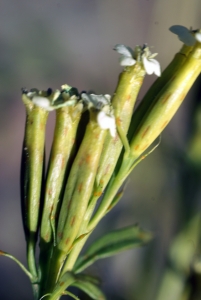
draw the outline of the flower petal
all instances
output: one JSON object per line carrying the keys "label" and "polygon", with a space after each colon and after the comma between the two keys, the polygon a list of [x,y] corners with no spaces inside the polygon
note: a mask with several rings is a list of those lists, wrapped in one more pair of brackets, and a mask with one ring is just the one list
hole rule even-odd
{"label": "flower petal", "polygon": [[90,98],[88,94],[86,92],[82,92],[81,95],[81,99],[87,102],[90,102]]}
{"label": "flower petal", "polygon": [[169,28],[170,31],[177,35],[178,35],[178,37],[182,42],[188,46],[193,46],[195,44],[196,40],[195,38],[189,29],[183,26],[179,25],[174,25]]}
{"label": "flower petal", "polygon": [[136,62],[136,60],[130,57],[124,56],[123,55],[121,56],[119,62],[120,60],[120,65],[123,66],[131,66],[135,64]]}
{"label": "flower petal", "polygon": [[174,25],[170,27],[169,30],[173,33],[179,36],[181,34],[185,34],[183,33],[189,32],[189,29],[184,26],[180,25]]}
{"label": "flower petal", "polygon": [[195,39],[199,42],[201,42],[201,32],[197,32],[196,34],[195,32]]}
{"label": "flower petal", "polygon": [[48,98],[40,96],[34,96],[32,99],[32,101],[35,105],[40,107],[43,108],[48,111],[53,110],[52,106],[50,104],[50,100]]}
{"label": "flower petal", "polygon": [[115,44],[114,50],[118,52],[120,54],[127,57],[131,57],[132,58],[134,54],[133,50],[129,47],[124,46],[126,45],[121,44],[117,44],[116,46]]}
{"label": "flower petal", "polygon": [[151,59],[157,56],[158,54],[159,53],[154,53],[150,55],[149,54],[149,59]]}
{"label": "flower petal", "polygon": [[144,68],[145,68],[147,74],[149,75],[153,74],[154,70],[153,65],[153,63],[148,60],[147,57],[143,56],[142,59]]}
{"label": "flower petal", "polygon": [[111,101],[111,95],[107,94],[106,94],[104,96],[107,100],[109,104]]}
{"label": "flower petal", "polygon": [[160,64],[157,60],[153,59],[151,59],[149,60],[153,63],[154,67],[153,66],[154,70],[153,73],[159,77],[161,76],[161,71]]}
{"label": "flower petal", "polygon": [[90,94],[91,101],[93,104],[93,105],[95,108],[100,110],[100,109],[106,105],[109,105],[109,103],[107,99],[104,95],[101,94],[101,95]]}
{"label": "flower petal", "polygon": [[93,105],[90,95],[86,94],[88,93],[83,92],[82,94],[81,92],[81,99],[83,100],[84,104],[88,106],[88,108],[92,106],[93,106]]}
{"label": "flower petal", "polygon": [[115,118],[113,116],[105,115],[107,114],[103,111],[100,111],[97,116],[97,121],[99,125],[102,129],[109,129],[110,131],[111,136],[114,137],[115,137],[116,133],[116,129]]}
{"label": "flower petal", "polygon": [[155,75],[159,76],[161,75],[161,71],[159,62],[158,61],[154,59],[150,59],[143,55],[142,59],[143,63],[145,69],[147,74],[150,75],[154,73]]}

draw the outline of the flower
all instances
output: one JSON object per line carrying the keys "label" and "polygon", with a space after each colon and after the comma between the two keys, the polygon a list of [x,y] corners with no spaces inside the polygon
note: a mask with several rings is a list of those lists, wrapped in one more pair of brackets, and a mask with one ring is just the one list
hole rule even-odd
{"label": "flower", "polygon": [[142,59],[143,65],[145,69],[147,74],[150,75],[154,73],[155,75],[160,76],[161,76],[161,71],[159,62],[153,58],[158,54],[156,53],[152,54],[147,46],[148,45],[144,45],[142,49]]}
{"label": "flower", "polygon": [[34,96],[32,99],[32,101],[35,105],[40,107],[48,111],[50,111],[54,109],[54,107],[53,109],[49,99],[45,97],[41,96]]}
{"label": "flower", "polygon": [[38,91],[40,90],[34,88],[29,91],[26,89],[22,88],[22,93],[35,105],[42,108],[47,111],[52,111],[56,109],[68,106],[73,106],[77,104],[78,98],[78,92],[76,88],[71,88],[70,86],[68,90],[67,89],[68,85],[63,85],[62,87],[62,91],[57,90],[53,91],[50,88],[46,91]]}
{"label": "flower", "polygon": [[46,110],[49,111],[53,110],[52,107],[51,101],[49,98],[49,97],[52,93],[52,91],[53,90],[49,89],[46,91],[39,91],[38,89],[34,88],[33,87],[30,91],[26,90],[28,89],[22,88],[22,94],[26,96],[28,100],[33,102],[33,104]]}
{"label": "flower", "polygon": [[120,65],[123,66],[131,66],[135,64],[136,62],[136,60],[134,58],[134,52],[131,48],[121,44],[117,44],[114,48],[114,50],[116,50],[120,55],[121,53],[120,60]]}
{"label": "flower", "polygon": [[185,45],[189,46],[193,46],[196,42],[196,41],[201,42],[201,34],[199,30],[192,30],[185,27],[181,25],[174,25],[169,28],[169,29],[171,32],[177,35],[178,35],[179,40],[181,40]]}
{"label": "flower", "polygon": [[55,90],[54,92],[50,89],[49,89],[46,91],[39,91],[35,89],[33,89],[28,92],[27,95],[35,105],[40,107],[46,110],[47,111],[52,111],[57,108],[59,108],[59,106],[54,106],[54,102],[59,99],[60,95],[60,91],[59,90]]}
{"label": "flower", "polygon": [[104,111],[100,111],[97,116],[97,121],[99,125],[102,129],[109,129],[110,131],[111,136],[114,137],[116,136],[116,126],[115,119],[113,115],[106,114],[106,112]]}
{"label": "flower", "polygon": [[81,98],[86,106],[89,108],[87,109],[93,108],[97,110],[98,110],[97,117],[97,122],[101,129],[109,129],[110,131],[111,136],[114,137],[116,136],[116,126],[115,119],[113,113],[113,109],[111,105],[111,96],[107,94],[103,95],[103,94],[98,95],[92,94],[88,94],[84,92],[82,93],[81,94]]}
{"label": "flower", "polygon": [[120,61],[120,65],[123,66],[131,66],[135,64],[137,59],[137,61],[142,61],[142,62],[147,74],[150,75],[154,73],[155,75],[159,76],[161,75],[161,71],[159,62],[157,60],[153,59],[157,54],[158,53],[152,54],[146,44],[142,47],[138,46],[137,45],[134,51],[129,47],[125,46],[121,44],[117,44],[114,48],[117,52],[121,54]]}

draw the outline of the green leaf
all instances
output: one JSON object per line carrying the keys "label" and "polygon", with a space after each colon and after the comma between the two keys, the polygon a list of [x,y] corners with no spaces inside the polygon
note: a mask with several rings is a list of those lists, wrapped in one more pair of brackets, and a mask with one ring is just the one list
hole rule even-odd
{"label": "green leaf", "polygon": [[32,275],[19,260],[12,255],[8,253],[1,250],[0,251],[0,256],[8,257],[9,258],[17,263],[18,265],[24,272],[29,278],[31,282],[33,282],[37,279],[32,276]]}
{"label": "green leaf", "polygon": [[78,288],[87,294],[93,299],[96,300],[104,300],[106,299],[105,296],[98,286],[93,282],[96,282],[97,284],[96,279],[94,281],[94,278],[90,277],[87,275],[81,274],[83,275],[80,275],[76,276],[76,281],[71,285]]}
{"label": "green leaf", "polygon": [[75,279],[76,281],[74,274],[70,272],[66,272],[57,283],[49,299],[52,300],[56,300],[63,294],[66,289],[67,288],[74,283]]}
{"label": "green leaf", "polygon": [[84,256],[81,256],[78,260],[75,266],[74,270],[77,274],[95,262],[96,260],[104,258],[109,257],[125,250],[132,249],[130,248],[142,246],[152,238],[152,236],[149,232],[145,232],[136,225],[128,227],[110,232],[96,241],[89,247]]}

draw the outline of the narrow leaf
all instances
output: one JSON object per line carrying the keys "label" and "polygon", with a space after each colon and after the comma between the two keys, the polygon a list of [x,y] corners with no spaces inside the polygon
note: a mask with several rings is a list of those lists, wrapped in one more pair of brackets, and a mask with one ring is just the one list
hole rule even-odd
{"label": "narrow leaf", "polygon": [[92,299],[97,300],[106,300],[105,296],[99,287],[92,282],[91,279],[89,282],[88,279],[88,275],[85,279],[83,275],[75,278],[78,280],[72,284],[73,286],[78,288],[90,296]]}
{"label": "narrow leaf", "polygon": [[19,260],[12,255],[8,253],[1,250],[0,251],[0,256],[4,256],[9,258],[16,262],[18,265],[24,272],[29,278],[31,281],[32,283],[34,279],[32,275]]}
{"label": "narrow leaf", "polygon": [[96,241],[89,247],[84,256],[80,257],[77,262],[74,269],[76,273],[80,272],[93,263],[97,260],[100,259],[112,256],[126,250],[136,247],[142,246],[152,238],[152,236],[149,232],[145,232],[136,225],[130,226],[125,228],[113,231],[107,234]]}
{"label": "narrow leaf", "polygon": [[49,299],[51,300],[55,300],[59,299],[59,297],[63,294],[67,287],[74,283],[75,279],[76,280],[74,275],[70,272],[66,272],[57,283]]}

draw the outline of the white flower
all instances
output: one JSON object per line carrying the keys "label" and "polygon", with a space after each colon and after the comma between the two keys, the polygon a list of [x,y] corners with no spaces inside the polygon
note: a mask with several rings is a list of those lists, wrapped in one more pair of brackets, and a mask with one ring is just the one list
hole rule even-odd
{"label": "white flower", "polygon": [[196,41],[201,42],[201,34],[198,29],[194,31],[183,26],[179,25],[174,25],[169,28],[170,31],[175,34],[178,35],[179,40],[181,40],[185,45],[189,46],[193,46],[196,42]]}
{"label": "white flower", "polygon": [[117,44],[114,48],[114,50],[116,50],[120,55],[121,53],[120,60],[120,65],[123,66],[131,66],[135,64],[136,62],[136,60],[134,58],[134,52],[130,47],[126,47],[126,46],[121,44]]}
{"label": "white flower", "polygon": [[114,137],[116,136],[116,125],[114,116],[106,114],[105,111],[100,111],[97,116],[97,121],[99,125],[102,129],[109,129],[110,131],[111,136]]}
{"label": "white flower", "polygon": [[49,99],[45,97],[41,96],[37,95],[39,96],[34,96],[32,99],[32,101],[35,105],[40,107],[48,111],[50,111],[54,109],[51,104]]}
{"label": "white flower", "polygon": [[155,75],[160,76],[161,76],[161,71],[159,62],[153,58],[157,55],[157,53],[151,54],[151,53],[148,47],[145,45],[142,49],[142,59],[143,65],[145,69],[147,74],[150,75],[154,73]]}
{"label": "white flower", "polygon": [[199,31],[198,30],[195,34],[195,39],[199,42],[201,42],[201,32]]}
{"label": "white flower", "polygon": [[44,92],[45,91],[37,91],[36,89],[32,89],[27,95],[30,99],[35,105],[40,107],[46,110],[47,111],[52,111],[56,109],[65,105],[66,105],[66,103],[64,104],[54,106],[54,103],[58,100],[60,96],[60,92],[59,90],[55,90],[53,93],[52,90]]}
{"label": "white flower", "polygon": [[116,136],[116,128],[115,119],[113,115],[113,110],[111,104],[111,96],[107,94],[103,95],[104,94],[97,95],[93,94],[81,93],[81,98],[84,103],[87,107],[88,109],[93,108],[98,111],[97,114],[97,122],[101,129],[109,129],[110,131],[111,136],[114,137]]}
{"label": "white flower", "polygon": [[119,53],[121,54],[120,63],[120,65],[125,66],[131,66],[135,64],[137,59],[137,62],[141,60],[145,69],[147,74],[150,75],[154,73],[155,75],[159,76],[161,75],[161,71],[159,62],[153,58],[157,55],[157,53],[153,54],[149,51],[149,49],[146,45],[142,46],[144,47],[136,46],[135,51],[134,51],[129,47],[119,44],[117,44],[114,49],[115,50]]}
{"label": "white flower", "polygon": [[[51,102],[49,98],[44,96],[45,95],[41,95],[41,93],[38,89],[34,88],[29,91],[25,89],[22,89],[22,93],[26,95],[29,100],[33,102],[33,104],[42,108],[48,111],[54,110],[52,108]],[[51,91],[47,90],[49,91],[45,92],[47,95],[50,91],[50,95],[52,91],[50,90]]]}

